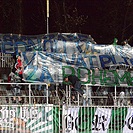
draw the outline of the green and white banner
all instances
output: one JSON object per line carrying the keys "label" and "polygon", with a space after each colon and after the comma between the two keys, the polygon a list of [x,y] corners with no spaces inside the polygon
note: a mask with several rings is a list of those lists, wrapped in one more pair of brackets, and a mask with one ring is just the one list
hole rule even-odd
{"label": "green and white banner", "polygon": [[92,128],[91,124],[93,120],[92,118],[94,118],[94,108],[87,108],[73,107],[69,107],[63,106],[63,110],[62,117],[63,115],[62,125],[63,131],[66,133],[90,133],[91,131],[91,126]]}
{"label": "green and white banner", "polygon": [[55,107],[52,106],[54,105],[49,105],[45,106],[43,105],[39,106],[35,105],[31,106],[30,105],[22,106],[17,106],[11,105],[13,106],[9,106],[1,107],[0,112],[0,130],[7,130],[11,132],[31,133],[42,133],[47,132],[52,133],[59,132],[59,112],[59,108]]}
{"label": "green and white banner", "polygon": [[53,132],[53,108],[51,107],[42,107],[40,108],[39,109],[37,114],[37,118],[33,119],[29,119],[29,120],[26,125],[27,128],[30,129],[31,132],[34,133],[39,133],[45,131]]}
{"label": "green and white banner", "polygon": [[20,106],[16,105],[13,105],[9,106],[1,106],[0,111],[0,132],[3,131],[17,132],[26,133],[59,133],[62,129],[63,133],[132,133],[133,131],[133,108],[123,107],[108,107],[103,108],[99,107],[73,107],[63,106],[62,112],[61,113],[60,108],[53,105],[31,105],[33,106],[28,105]]}
{"label": "green and white banner", "polygon": [[[99,108],[91,107],[77,107],[69,108],[63,107],[63,113],[62,115],[64,116],[62,121],[63,121],[63,130],[65,131],[69,131],[69,133],[132,133],[133,131],[133,121],[132,119],[133,109],[129,108],[127,113],[127,107],[123,107],[119,108],[115,107],[107,108],[103,108],[97,107]],[[64,110],[65,108],[65,112]]]}

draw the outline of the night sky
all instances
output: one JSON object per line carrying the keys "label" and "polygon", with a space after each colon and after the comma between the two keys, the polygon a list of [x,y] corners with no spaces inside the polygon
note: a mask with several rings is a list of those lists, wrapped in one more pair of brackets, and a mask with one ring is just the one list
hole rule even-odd
{"label": "night sky", "polygon": [[[112,43],[114,38],[118,38],[118,42],[121,44],[124,40],[128,39],[130,44],[132,45],[132,41],[133,21],[133,0],[50,0],[50,7],[49,30],[50,33],[58,32],[63,33],[67,32],[72,33],[76,33],[74,32],[81,33],[91,35],[97,43],[102,44],[107,44]],[[13,0],[3,0],[1,4],[1,22],[0,33],[12,33],[16,34],[20,33],[24,35],[30,35],[47,34],[46,26],[47,28],[46,13],[46,0],[17,0],[11,1]],[[73,20],[69,20],[69,17],[65,21],[65,15],[77,18],[79,17],[86,18],[84,23],[81,25],[76,25],[77,21]],[[63,7],[63,1],[65,4],[65,10]],[[76,9],[77,13],[73,13],[74,9]],[[21,8],[20,7],[20,1],[22,1]]]}

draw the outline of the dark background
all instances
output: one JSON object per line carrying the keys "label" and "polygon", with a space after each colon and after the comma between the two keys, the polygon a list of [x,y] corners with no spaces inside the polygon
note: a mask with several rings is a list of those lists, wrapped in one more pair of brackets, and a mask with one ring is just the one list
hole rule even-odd
{"label": "dark background", "polygon": [[[49,0],[50,4],[49,33],[59,32],[60,33],[76,33],[74,32],[91,35],[97,43],[102,44],[107,44],[112,43],[115,37],[118,38],[118,43],[123,45],[123,41],[127,39],[130,45],[132,45],[133,39],[132,33],[133,29],[133,0]],[[10,33],[26,35],[30,35],[47,34],[47,25],[46,4],[46,0],[0,0],[0,10],[1,8],[0,16],[1,20],[0,21],[0,34],[6,33]]]}

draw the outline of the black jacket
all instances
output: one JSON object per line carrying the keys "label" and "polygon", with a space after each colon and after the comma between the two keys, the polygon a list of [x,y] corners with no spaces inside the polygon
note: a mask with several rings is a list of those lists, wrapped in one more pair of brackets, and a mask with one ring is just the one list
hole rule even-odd
{"label": "black jacket", "polygon": [[68,76],[69,83],[70,81],[73,87],[74,85],[75,87],[75,83],[78,81],[80,81],[78,77],[74,75],[72,75]]}

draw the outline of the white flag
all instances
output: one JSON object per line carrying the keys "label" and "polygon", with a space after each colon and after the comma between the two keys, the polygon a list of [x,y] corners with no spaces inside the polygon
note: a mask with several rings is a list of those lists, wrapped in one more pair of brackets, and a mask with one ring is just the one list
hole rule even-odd
{"label": "white flag", "polygon": [[64,127],[63,132],[66,133],[77,133],[76,124],[78,123],[75,123],[76,120],[78,116],[79,111],[79,107],[74,107],[66,108],[64,105],[63,110],[63,129]]}
{"label": "white flag", "polygon": [[95,113],[94,119],[92,125],[92,133],[107,133],[107,132],[109,125],[111,117],[111,111],[112,113],[111,109],[105,108],[97,108],[96,112]]}
{"label": "white flag", "polygon": [[128,112],[125,120],[125,124],[123,128],[123,133],[133,133],[133,108],[128,108]]}

